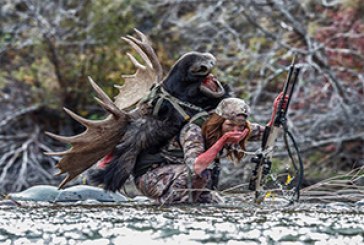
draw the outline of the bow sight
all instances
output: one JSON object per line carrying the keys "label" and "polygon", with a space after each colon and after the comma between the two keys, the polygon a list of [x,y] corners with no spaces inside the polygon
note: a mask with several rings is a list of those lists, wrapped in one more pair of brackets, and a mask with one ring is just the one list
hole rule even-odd
{"label": "bow sight", "polygon": [[[249,189],[255,192],[255,203],[259,204],[263,201],[266,195],[262,187],[268,174],[270,173],[272,164],[271,160],[276,139],[281,128],[283,128],[284,138],[285,145],[286,145],[288,154],[292,162],[294,174],[293,179],[289,173],[287,176],[286,185],[291,184],[294,178],[294,182],[292,200],[289,201],[299,201],[300,187],[303,177],[303,165],[299,150],[292,134],[288,129],[287,122],[287,113],[294,89],[301,68],[295,66],[294,58],[290,66],[288,76],[283,89],[283,95],[278,105],[277,112],[271,127],[266,126],[262,140],[261,151],[254,157],[250,160],[257,165],[256,166],[252,174],[249,185]],[[288,142],[288,136],[291,141],[296,152],[299,164],[297,167],[293,155]],[[285,106],[284,105],[284,98],[289,97]]]}

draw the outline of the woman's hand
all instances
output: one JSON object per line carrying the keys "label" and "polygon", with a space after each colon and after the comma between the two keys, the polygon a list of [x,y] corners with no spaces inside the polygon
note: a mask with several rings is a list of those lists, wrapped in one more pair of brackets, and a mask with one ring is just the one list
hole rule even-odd
{"label": "woman's hand", "polygon": [[272,114],[271,119],[268,123],[267,125],[270,126],[272,126],[277,112],[278,108],[279,105],[281,100],[283,99],[283,101],[282,108],[285,109],[286,109],[289,97],[287,95],[283,98],[283,92],[281,92],[275,99],[273,105],[273,110]]}
{"label": "woman's hand", "polygon": [[[274,110],[277,110],[279,105],[279,104],[283,97],[283,92],[282,92],[275,98],[274,103]],[[286,95],[284,98],[284,100],[282,106],[283,109],[286,109],[289,97]]]}
{"label": "woman's hand", "polygon": [[225,143],[231,143],[235,144],[238,143],[243,140],[248,136],[249,132],[248,128],[246,128],[242,131],[231,131],[224,134],[223,137],[225,141]]}
{"label": "woman's hand", "polygon": [[212,146],[203,153],[198,156],[195,161],[194,166],[194,170],[197,175],[200,175],[214,160],[218,154],[220,150],[224,147],[224,144],[228,143],[232,143],[234,144],[239,142],[247,137],[249,133],[249,129],[247,128],[242,131],[230,131],[226,133]]}

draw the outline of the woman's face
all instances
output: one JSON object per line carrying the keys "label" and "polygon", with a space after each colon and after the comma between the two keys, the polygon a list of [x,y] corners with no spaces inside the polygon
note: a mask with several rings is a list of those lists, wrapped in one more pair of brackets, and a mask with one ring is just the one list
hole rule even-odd
{"label": "woman's face", "polygon": [[234,131],[242,131],[245,129],[246,123],[246,117],[242,115],[235,118],[238,120],[232,121],[227,119],[223,122],[222,127],[222,132],[223,134],[227,132]]}

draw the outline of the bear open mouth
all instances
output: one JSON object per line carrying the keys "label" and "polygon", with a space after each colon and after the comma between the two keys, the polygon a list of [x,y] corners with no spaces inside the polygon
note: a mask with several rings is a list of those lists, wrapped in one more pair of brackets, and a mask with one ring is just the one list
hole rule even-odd
{"label": "bear open mouth", "polygon": [[201,84],[200,89],[204,94],[210,97],[218,98],[223,96],[225,94],[225,90],[221,84],[216,77],[211,74],[208,74]]}

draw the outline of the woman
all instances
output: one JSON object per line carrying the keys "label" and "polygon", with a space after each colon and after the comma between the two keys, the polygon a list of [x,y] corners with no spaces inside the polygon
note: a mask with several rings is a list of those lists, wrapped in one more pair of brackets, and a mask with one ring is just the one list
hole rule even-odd
{"label": "woman", "polygon": [[[219,159],[223,156],[223,152],[232,159],[239,160],[244,156],[241,150],[235,150],[238,148],[244,150],[246,141],[260,139],[263,134],[265,127],[257,124],[250,123],[247,119],[250,113],[250,108],[243,100],[236,98],[228,98],[221,101],[211,116],[200,126],[197,120],[192,119],[181,131],[179,138],[180,147],[183,149],[184,163],[165,157],[164,163],[150,164],[147,170],[140,172],[137,167],[134,176],[135,184],[140,191],[146,196],[156,200],[160,203],[180,203],[189,202],[208,203],[217,201],[212,194],[211,190],[217,186],[219,167]],[[278,103],[281,99],[281,95],[275,99],[272,118],[268,125],[271,125],[275,114]],[[176,145],[176,141],[172,141],[171,145]],[[172,164],[178,162],[180,164]]]}

